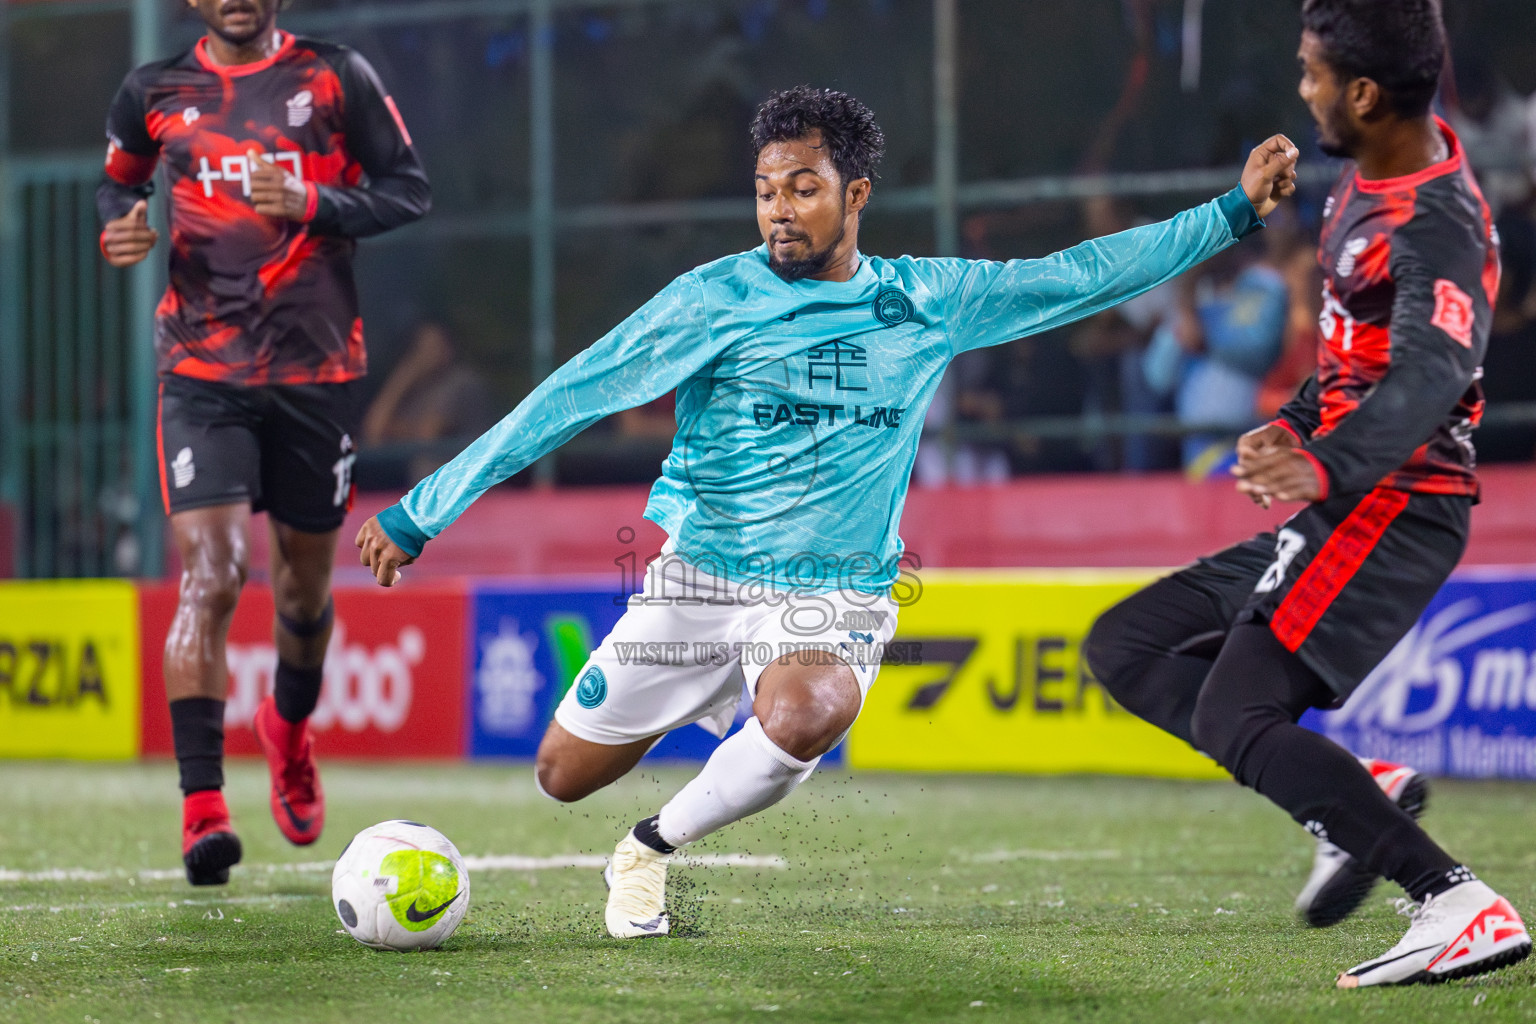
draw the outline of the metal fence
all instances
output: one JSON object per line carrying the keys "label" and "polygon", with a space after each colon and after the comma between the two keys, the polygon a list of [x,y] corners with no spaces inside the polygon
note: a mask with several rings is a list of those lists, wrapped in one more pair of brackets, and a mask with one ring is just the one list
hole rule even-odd
{"label": "metal fence", "polygon": [[131,343],[135,313],[131,278],[106,266],[95,249],[98,229],[94,196],[100,171],[95,161],[22,161],[11,166],[5,183],[6,237],[4,241],[4,345],[0,347],[0,435],[4,444],[4,494],[18,511],[17,534],[26,540],[14,553],[19,573],[35,577],[131,575],[159,554],[144,547],[158,543],[158,520],[153,510],[153,437],[149,433],[154,390],[144,384],[147,367],[134,364],[144,349]]}
{"label": "metal fence", "polygon": [[[893,143],[865,232],[875,250],[962,254],[964,218],[976,212],[1058,208],[1098,194],[1139,198],[1154,211],[1226,189],[1238,174],[1231,162],[1258,126],[1305,132],[1306,117],[1292,97],[1295,6],[1257,0],[1205,6],[1165,0],[637,0],[305,0],[282,14],[283,27],[358,45],[397,93],[432,175],[439,202],[428,220],[363,245],[358,272],[377,367],[398,345],[399,326],[428,306],[453,319],[502,399],[513,400],[683,268],[753,243],[751,200],[740,198],[731,156],[724,177],[683,185],[619,171],[636,137],[664,137],[679,110],[703,96],[705,121],[740,133],[742,98],[806,79],[874,96]],[[91,195],[100,164],[99,129],[110,94],[82,97],[79,116],[21,117],[46,108],[37,81],[65,90],[94,75],[106,91],[130,68],[187,46],[199,31],[178,0],[84,0],[0,3],[0,155],[0,502],[16,512],[15,569],[21,575],[158,574],[164,561],[153,434],[152,312],[163,275],[163,253],[124,274],[98,258]],[[1061,417],[951,432],[950,437],[1065,437],[1088,444],[1107,434],[1193,430],[1163,422]],[[93,28],[62,59],[37,41],[36,26],[47,20]],[[1079,237],[1076,218],[1062,217],[1029,235],[1033,254]],[[1221,43],[1189,50],[1192,13],[1203,9]],[[11,57],[22,40],[33,48],[25,82]],[[1151,66],[1150,81],[1138,114],[1131,84]],[[1120,132],[1120,159],[1100,123],[1107,111]],[[677,83],[692,71],[716,77],[690,92]],[[1520,0],[1488,0],[1489,5],[1521,11]],[[1026,143],[1009,117],[1029,127]],[[706,106],[723,95],[725,113]]]}

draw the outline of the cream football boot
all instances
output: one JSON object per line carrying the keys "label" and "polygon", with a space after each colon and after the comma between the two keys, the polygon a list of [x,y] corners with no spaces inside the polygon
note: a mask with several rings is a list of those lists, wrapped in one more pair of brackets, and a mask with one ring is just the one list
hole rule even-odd
{"label": "cream football boot", "polygon": [[669,923],[665,907],[665,887],[668,862],[672,855],[659,852],[640,842],[631,830],[619,843],[603,875],[609,889],[605,915],[606,928],[614,938],[636,938],[668,935]]}

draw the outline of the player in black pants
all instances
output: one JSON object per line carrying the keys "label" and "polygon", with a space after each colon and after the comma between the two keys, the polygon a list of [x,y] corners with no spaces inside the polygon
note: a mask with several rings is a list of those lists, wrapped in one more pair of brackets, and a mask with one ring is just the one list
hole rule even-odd
{"label": "player in black pants", "polygon": [[156,312],[155,337],[159,377],[158,441],[162,494],[183,568],[178,606],[166,643],[165,682],[183,793],[183,859],[192,885],[222,884],[242,853],[221,791],[227,677],[224,643],[248,568],[248,528],[252,510],[270,513],[276,659],[273,693],[262,702],[251,725],[267,757],[272,780],[270,807],[280,830],[293,844],[308,845],[322,834],[325,807],[307,722],[318,701],[333,618],[330,582],[337,535],[351,501],[358,393],[367,360],[352,268],[355,240],[416,220],[430,207],[430,188],[397,109],[367,62],[346,47],[294,37],[276,26],[279,0],[186,0],[208,28],[194,48],[129,73],[109,112],[105,176],[97,194],[104,256],[121,268],[145,259],[158,239],[146,218],[156,165],[163,169],[171,224],[170,284]]}
{"label": "player in black pants", "polygon": [[1364,874],[1396,880],[1420,905],[1405,938],[1388,953],[1339,975],[1339,987],[1437,980],[1483,973],[1525,958],[1532,942],[1515,909],[1437,845],[1350,752],[1296,723],[1306,709],[1341,703],[1412,626],[1462,555],[1478,486],[1470,437],[1482,411],[1480,376],[1500,271],[1491,218],[1453,132],[1429,113],[1445,53],[1437,0],[1307,0],[1303,9],[1301,94],[1318,124],[1323,151],[1353,159],[1328,201],[1319,255],[1325,280],[1316,373],[1274,421],[1239,441],[1238,488],[1267,508],[1271,500],[1310,502],[1277,531],[1236,545],[1150,586],[1107,612],[1093,627],[1085,650],[1094,673],[1123,706],[1208,754],[1319,837],[1342,849]]}

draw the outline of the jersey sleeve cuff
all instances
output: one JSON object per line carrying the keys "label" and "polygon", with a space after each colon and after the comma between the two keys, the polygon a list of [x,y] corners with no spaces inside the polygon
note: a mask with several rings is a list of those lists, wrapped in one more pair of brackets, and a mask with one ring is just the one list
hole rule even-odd
{"label": "jersey sleeve cuff", "polygon": [[1326,501],[1331,492],[1331,487],[1329,474],[1323,463],[1311,452],[1303,448],[1296,449],[1309,461],[1319,482],[1319,494],[1316,501]]}
{"label": "jersey sleeve cuff", "polygon": [[1298,445],[1304,444],[1306,440],[1290,422],[1282,417],[1272,420],[1269,425],[1283,429],[1292,435]]}
{"label": "jersey sleeve cuff", "polygon": [[429,538],[417,526],[401,506],[397,503],[380,512],[377,517],[380,525],[393,543],[414,558],[420,556]]}
{"label": "jersey sleeve cuff", "polygon": [[305,224],[313,221],[318,211],[319,199],[318,186],[313,182],[304,182],[307,197],[305,209],[302,220]]}
{"label": "jersey sleeve cuff", "polygon": [[1215,201],[1227,221],[1234,237],[1240,239],[1264,227],[1265,223],[1258,215],[1240,184]]}

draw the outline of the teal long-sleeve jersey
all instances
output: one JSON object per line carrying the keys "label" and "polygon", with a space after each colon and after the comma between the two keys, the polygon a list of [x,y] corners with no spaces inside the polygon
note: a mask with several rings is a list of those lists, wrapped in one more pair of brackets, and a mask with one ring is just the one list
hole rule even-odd
{"label": "teal long-sleeve jersey", "polygon": [[722,578],[760,582],[782,589],[880,591],[895,581],[903,548],[897,530],[926,410],[948,362],[959,353],[1059,327],[1131,298],[1191,268],[1263,225],[1241,188],[1165,221],[1090,241],[1045,258],[999,262],[941,258],[860,258],[849,281],[782,280],[769,267],[766,246],[711,262],[679,277],[617,327],[553,373],[501,421],[378,517],[393,542],[414,557],[488,488],[523,469],[601,418],[676,391],[676,438],[643,514],[666,530],[678,557]]}

